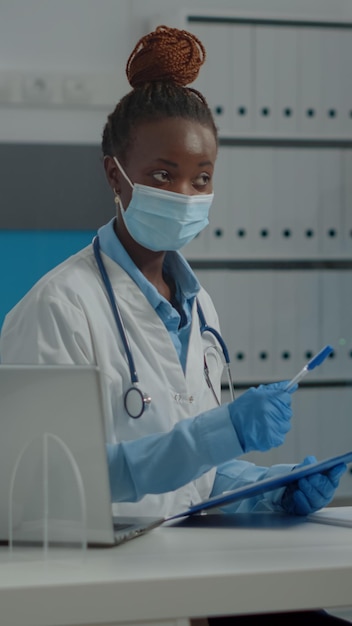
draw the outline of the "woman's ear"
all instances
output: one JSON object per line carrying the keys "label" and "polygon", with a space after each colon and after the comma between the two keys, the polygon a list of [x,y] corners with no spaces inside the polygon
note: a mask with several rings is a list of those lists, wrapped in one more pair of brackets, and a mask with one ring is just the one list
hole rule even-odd
{"label": "woman's ear", "polygon": [[105,156],[103,161],[106,177],[110,187],[114,190],[115,194],[119,194],[121,190],[119,181],[121,174],[112,156]]}

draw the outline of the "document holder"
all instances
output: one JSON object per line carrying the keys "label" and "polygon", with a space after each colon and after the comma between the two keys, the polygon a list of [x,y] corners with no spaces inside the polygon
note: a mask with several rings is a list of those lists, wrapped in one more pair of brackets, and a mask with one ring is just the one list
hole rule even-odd
{"label": "document holder", "polygon": [[8,493],[8,542],[10,552],[17,546],[22,548],[27,545],[36,546],[40,545],[46,555],[49,548],[63,547],[76,548],[85,551],[87,547],[87,512],[85,492],[81,475],[74,457],[66,443],[59,436],[49,433],[43,433],[27,442],[20,452],[13,466]]}

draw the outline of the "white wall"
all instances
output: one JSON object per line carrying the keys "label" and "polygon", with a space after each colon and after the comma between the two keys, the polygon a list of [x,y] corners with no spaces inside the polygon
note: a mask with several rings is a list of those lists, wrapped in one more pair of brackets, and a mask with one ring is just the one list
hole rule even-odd
{"label": "white wall", "polygon": [[[148,20],[160,11],[173,11],[182,5],[174,0],[0,0],[0,141],[50,141],[99,143],[106,114],[112,109],[114,104],[129,88],[124,72],[126,60],[138,38],[150,29]],[[105,83],[109,84],[107,103],[98,107],[69,109],[61,107],[39,107],[20,104],[10,106],[1,102],[2,76],[15,76],[38,73],[47,76],[93,74],[92,81],[98,90],[94,76],[105,76]],[[352,0],[221,0],[190,0],[183,6],[193,10],[235,11],[245,13],[275,14],[279,15],[332,17],[342,19],[352,19]]]}

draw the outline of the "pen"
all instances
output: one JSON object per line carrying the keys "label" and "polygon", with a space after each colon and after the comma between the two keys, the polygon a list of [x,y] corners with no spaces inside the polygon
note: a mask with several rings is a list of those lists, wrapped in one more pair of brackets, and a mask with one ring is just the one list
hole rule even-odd
{"label": "pen", "polygon": [[284,391],[288,391],[313,369],[321,364],[334,349],[329,345],[327,345],[309,361],[295,377],[291,380],[289,382]]}

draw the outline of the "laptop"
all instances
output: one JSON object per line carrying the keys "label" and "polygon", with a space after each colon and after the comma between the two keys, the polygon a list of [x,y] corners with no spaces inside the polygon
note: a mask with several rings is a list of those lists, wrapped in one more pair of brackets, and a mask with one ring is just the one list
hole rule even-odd
{"label": "laptop", "polygon": [[0,365],[0,541],[41,543],[45,541],[55,543],[114,546],[140,536],[164,523],[171,525],[182,518],[198,515],[287,485],[305,476],[325,471],[340,462],[352,463],[352,451],[311,464],[274,477],[261,480],[204,500],[167,518],[159,517],[113,517],[105,443],[104,396],[99,368],[92,366],[36,366]]}
{"label": "laptop", "polygon": [[104,409],[105,403],[99,369],[93,366],[0,365],[0,541],[23,542],[39,542],[100,545],[117,545],[139,536],[163,523],[164,518],[158,517],[113,518],[105,442]]}

